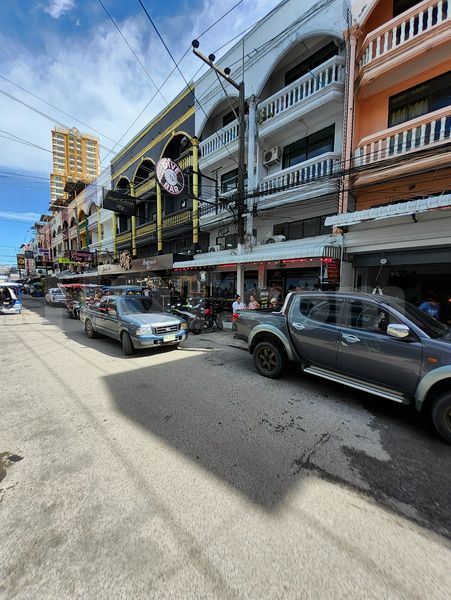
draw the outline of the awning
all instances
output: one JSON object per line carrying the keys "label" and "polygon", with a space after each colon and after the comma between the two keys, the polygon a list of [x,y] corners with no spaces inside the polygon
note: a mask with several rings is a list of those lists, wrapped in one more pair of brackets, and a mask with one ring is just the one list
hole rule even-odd
{"label": "awning", "polygon": [[[253,251],[249,251],[240,253],[236,250],[231,250],[206,253],[194,256],[192,261],[188,262],[174,262],[173,268],[193,269],[201,267],[242,264],[249,263],[266,262],[302,259],[311,258],[330,258],[339,259],[341,255],[341,245],[331,243],[330,236],[320,236],[322,237],[312,239],[261,245],[254,247]],[[315,240],[319,240],[317,244],[311,243]]]}
{"label": "awning", "polygon": [[380,207],[359,211],[334,215],[326,218],[325,223],[326,226],[347,226],[357,224],[366,221],[383,219],[406,215],[411,215],[436,209],[451,208],[451,194],[445,194],[440,196],[426,198],[400,203],[395,203]]}

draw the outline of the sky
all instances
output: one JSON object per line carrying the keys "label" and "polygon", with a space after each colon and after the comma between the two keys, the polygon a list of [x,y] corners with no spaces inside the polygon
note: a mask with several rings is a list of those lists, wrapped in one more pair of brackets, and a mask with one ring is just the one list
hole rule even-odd
{"label": "sky", "polygon": [[[15,263],[15,256],[21,244],[30,240],[33,233],[31,226],[49,206],[49,176],[51,169],[51,130],[54,125],[72,126],[100,137],[102,168],[106,168],[114,154],[140,130],[184,87],[184,82],[177,72],[161,87],[174,66],[165,48],[157,37],[137,0],[1,0],[0,5],[0,46],[3,50],[0,54],[0,264]],[[192,41],[229,10],[229,14],[201,38],[201,48],[208,54],[249,28],[276,6],[281,0],[142,0],[175,59],[179,61],[191,45]],[[189,51],[179,65],[189,81],[199,69],[207,68]],[[108,11],[144,66],[144,70],[107,15],[103,6]],[[154,99],[125,137],[125,133],[154,95]],[[226,46],[218,53],[219,58],[230,46]]]}

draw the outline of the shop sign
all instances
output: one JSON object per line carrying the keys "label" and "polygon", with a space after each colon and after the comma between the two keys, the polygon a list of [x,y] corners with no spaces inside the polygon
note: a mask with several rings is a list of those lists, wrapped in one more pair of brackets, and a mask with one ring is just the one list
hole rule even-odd
{"label": "shop sign", "polygon": [[66,257],[58,257],[57,263],[58,262],[60,264],[70,264],[70,259]]}
{"label": "shop sign", "polygon": [[208,276],[207,271],[203,270],[197,273],[197,278],[199,282],[203,284],[207,283]]}
{"label": "shop sign", "polygon": [[38,268],[46,267],[50,265],[50,261],[46,258],[48,257],[43,257],[39,258],[36,258],[35,261],[35,267]]}
{"label": "shop sign", "polygon": [[48,249],[40,248],[39,248],[37,252],[37,253],[39,256],[50,257],[50,252]]}
{"label": "shop sign", "polygon": [[109,190],[106,194],[103,199],[103,208],[110,210],[123,215],[130,216],[134,216],[136,213],[136,201],[133,197],[123,193],[117,191]]}
{"label": "shop sign", "polygon": [[260,303],[259,301],[261,309],[268,308],[269,304],[269,299],[270,291],[268,287],[261,287],[260,289],[259,287]]}
{"label": "shop sign", "polygon": [[[173,254],[160,255],[139,259],[133,259],[132,261],[130,254],[125,250],[121,255],[119,264],[107,264],[99,265],[98,270],[99,275],[120,274],[127,270],[127,273],[134,272],[155,271],[172,269],[173,265]],[[122,256],[127,253],[128,257],[124,256],[122,260]],[[126,267],[121,265],[121,260]]]}
{"label": "shop sign", "polygon": [[34,254],[33,251],[29,250],[28,250],[24,252],[24,257],[27,259],[32,259],[34,258]]}
{"label": "shop sign", "polygon": [[91,262],[95,259],[93,253],[87,251],[71,250],[70,253],[70,259],[75,262]]}
{"label": "shop sign", "polygon": [[19,254],[17,254],[17,267],[20,269],[25,268],[25,255]]}
{"label": "shop sign", "polygon": [[222,227],[218,229],[218,237],[224,237],[228,235],[230,231],[230,227]]}
{"label": "shop sign", "polygon": [[156,169],[156,173],[157,179],[161,187],[168,193],[172,195],[177,195],[181,194],[184,188],[184,176],[178,165],[170,159],[166,158],[162,158],[157,162]]}
{"label": "shop sign", "polygon": [[173,254],[167,254],[165,255],[157,255],[157,256],[140,259],[134,262],[141,262],[141,268],[138,270],[147,271],[154,271],[172,269],[173,263]]}
{"label": "shop sign", "polygon": [[128,251],[124,251],[120,253],[119,261],[119,265],[121,269],[126,270],[126,271],[131,270],[133,261],[131,256],[129,252]]}

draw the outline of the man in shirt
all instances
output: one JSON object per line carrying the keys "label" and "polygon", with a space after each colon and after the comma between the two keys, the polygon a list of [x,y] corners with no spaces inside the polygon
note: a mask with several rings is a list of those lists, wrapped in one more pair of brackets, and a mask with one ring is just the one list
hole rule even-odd
{"label": "man in shirt", "polygon": [[241,296],[237,294],[235,302],[232,305],[232,309],[234,314],[235,313],[239,310],[245,309],[245,305],[241,300]]}
{"label": "man in shirt", "polygon": [[424,302],[419,306],[419,310],[423,312],[436,319],[438,319],[439,313],[439,306],[437,300],[435,296],[431,296],[428,300]]}

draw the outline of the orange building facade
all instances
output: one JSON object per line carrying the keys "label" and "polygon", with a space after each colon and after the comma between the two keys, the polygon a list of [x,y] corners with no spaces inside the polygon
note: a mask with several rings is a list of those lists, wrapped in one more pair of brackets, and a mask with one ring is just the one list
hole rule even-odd
{"label": "orange building facade", "polygon": [[350,58],[344,181],[340,214],[328,219],[343,236],[345,253],[352,265],[353,285],[359,287],[397,288],[408,300],[416,302],[431,294],[439,296],[444,320],[451,320],[451,9],[451,2],[443,0],[376,0],[354,3],[354,25],[347,35]]}

